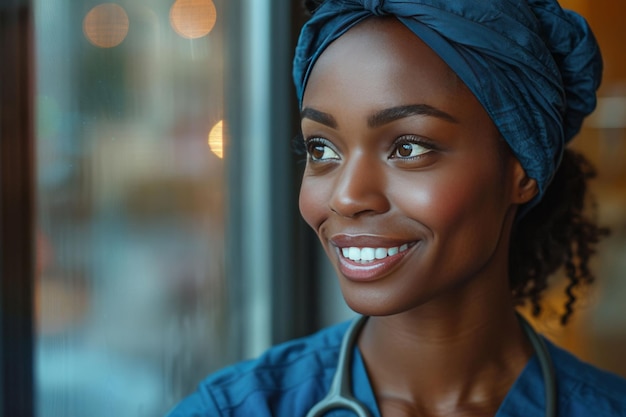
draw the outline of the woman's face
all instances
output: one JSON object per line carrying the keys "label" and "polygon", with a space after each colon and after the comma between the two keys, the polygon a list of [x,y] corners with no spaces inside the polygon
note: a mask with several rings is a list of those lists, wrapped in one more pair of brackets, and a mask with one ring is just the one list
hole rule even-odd
{"label": "woman's face", "polygon": [[487,288],[494,282],[506,282],[509,231],[515,211],[514,183],[521,169],[503,144],[493,123],[476,99],[440,58],[396,19],[370,19],[350,30],[327,48],[314,66],[304,94],[301,127],[309,154],[300,194],[300,210],[305,220],[316,232],[339,276],[344,299],[355,310],[366,315],[387,315],[406,311],[427,303],[464,293],[466,288]]}

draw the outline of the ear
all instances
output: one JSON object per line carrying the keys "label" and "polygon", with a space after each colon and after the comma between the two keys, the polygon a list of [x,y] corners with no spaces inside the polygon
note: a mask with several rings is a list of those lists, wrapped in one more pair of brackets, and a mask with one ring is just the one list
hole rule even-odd
{"label": "ear", "polygon": [[521,165],[520,162],[515,159],[514,164],[513,185],[512,202],[521,205],[531,201],[537,194],[539,192],[537,183],[535,179],[528,177],[524,169]]}

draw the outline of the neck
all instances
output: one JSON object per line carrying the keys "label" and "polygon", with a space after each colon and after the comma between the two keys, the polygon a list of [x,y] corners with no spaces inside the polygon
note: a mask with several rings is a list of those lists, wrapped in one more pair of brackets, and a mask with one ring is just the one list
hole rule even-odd
{"label": "neck", "polygon": [[494,413],[531,355],[532,350],[518,322],[510,297],[503,296],[501,291],[493,291],[462,300],[451,297],[446,301],[440,301],[435,305],[425,305],[405,313],[386,317],[371,317],[363,330],[359,343],[379,404],[388,401],[399,402],[416,408],[437,410],[441,413],[451,415],[451,410],[480,406]]}

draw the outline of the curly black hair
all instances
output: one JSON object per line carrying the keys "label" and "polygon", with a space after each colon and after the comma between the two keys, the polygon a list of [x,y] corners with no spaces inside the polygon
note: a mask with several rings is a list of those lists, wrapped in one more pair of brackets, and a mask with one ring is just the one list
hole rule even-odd
{"label": "curly black hair", "polygon": [[[569,282],[565,290],[566,297],[565,310],[560,319],[564,326],[572,316],[577,298],[577,290],[593,282],[595,278],[589,266],[591,256],[596,252],[596,246],[602,237],[609,234],[608,228],[600,227],[594,219],[593,206],[591,199],[587,194],[587,182],[597,174],[592,164],[581,154],[571,149],[566,149],[560,165],[551,184],[547,189],[541,201],[520,219],[513,227],[510,250],[509,273],[510,286],[516,304],[523,305],[528,301],[531,305],[531,314],[536,317],[542,313],[541,297],[548,286],[548,278],[563,268]],[[311,16],[325,0],[302,0],[305,11]],[[302,146],[299,140],[298,147]]]}
{"label": "curly black hair", "polygon": [[595,248],[600,239],[608,233],[608,229],[599,226],[589,211],[590,198],[587,194],[587,184],[589,179],[595,177],[596,171],[589,161],[581,154],[570,149],[566,149],[561,163],[552,182],[546,191],[541,201],[513,226],[510,250],[509,275],[510,283],[514,298],[519,305],[530,301],[532,316],[538,316],[541,312],[541,297],[548,284],[548,278],[562,267],[569,282],[565,290],[566,296],[565,311],[561,316],[561,324],[566,324],[573,312],[573,307],[577,299],[576,291],[579,287],[593,283],[595,278],[589,267],[590,258],[596,252]]}

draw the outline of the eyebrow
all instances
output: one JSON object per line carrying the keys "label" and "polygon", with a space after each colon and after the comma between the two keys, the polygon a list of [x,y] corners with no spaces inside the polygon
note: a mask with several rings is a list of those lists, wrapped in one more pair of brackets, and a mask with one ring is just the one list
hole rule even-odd
{"label": "eyebrow", "polygon": [[426,104],[413,104],[394,107],[382,110],[369,117],[368,118],[368,126],[372,128],[379,127],[397,120],[415,115],[419,115],[435,117],[452,123],[459,123],[458,120],[451,115],[441,110]]}
{"label": "eyebrow", "polygon": [[[448,113],[427,104],[414,104],[412,105],[406,105],[398,106],[382,110],[368,117],[367,121],[369,128],[376,128],[400,119],[412,116],[418,115],[434,117],[453,123],[459,123],[458,120]],[[308,107],[301,110],[301,119],[307,118],[332,128],[337,128],[338,124],[335,118],[330,114]]]}
{"label": "eyebrow", "polygon": [[333,116],[327,113],[308,107],[301,110],[301,119],[307,118],[335,129],[338,127],[338,123]]}

